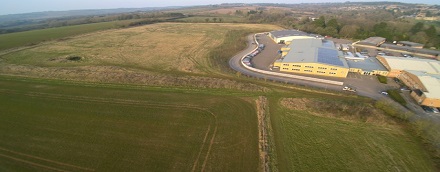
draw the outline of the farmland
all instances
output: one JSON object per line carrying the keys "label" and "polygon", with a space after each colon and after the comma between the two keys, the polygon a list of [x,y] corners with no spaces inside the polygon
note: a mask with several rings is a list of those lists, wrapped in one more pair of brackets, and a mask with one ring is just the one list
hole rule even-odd
{"label": "farmland", "polygon": [[103,88],[98,85],[87,87],[57,82],[44,82],[28,79],[2,77],[0,81],[0,99],[2,119],[0,123],[0,171],[43,170],[54,169],[72,171],[80,170],[87,171],[141,171],[146,168],[155,171],[199,171],[203,169],[210,171],[244,171],[257,168],[258,163],[257,132],[255,111],[252,104],[235,97],[225,96],[215,96],[191,93],[179,93],[161,90],[148,90],[127,88]]}
{"label": "farmland", "polygon": [[[99,82],[110,82],[161,85],[186,86],[193,83],[197,87],[213,87],[205,84],[207,83],[223,82],[215,85],[231,85],[231,87],[256,87],[240,84],[236,84],[228,80],[219,80],[213,81],[212,74],[220,72],[211,68],[212,61],[207,57],[212,49],[219,47],[225,40],[225,36],[229,33],[242,33],[246,34],[251,32],[274,29],[279,28],[271,25],[257,25],[218,23],[220,24],[213,24],[160,23],[156,24],[125,29],[118,29],[78,36],[62,41],[49,42],[43,45],[7,54],[0,57],[0,72],[9,74],[48,78],[80,80]],[[68,60],[73,56],[79,57],[81,60]],[[242,35],[237,35],[231,39],[239,40]],[[231,54],[235,52],[228,50],[224,50]],[[235,43],[227,46],[235,47]]]}
{"label": "farmland", "polygon": [[0,55],[0,115],[0,171],[34,171],[38,170],[97,171],[184,171],[255,171],[259,170],[258,124],[255,101],[260,96],[267,97],[273,128],[270,157],[272,167],[284,171],[434,171],[433,162],[418,139],[412,136],[406,127],[387,117],[380,111],[371,106],[371,100],[344,94],[320,91],[306,88],[236,76],[226,68],[228,58],[243,48],[243,37],[249,33],[280,29],[274,25],[215,23],[161,23],[124,29],[115,29],[68,37]]}
{"label": "farmland", "polygon": [[0,40],[9,40],[7,41],[0,41],[0,50],[3,50],[16,47],[28,45],[33,45],[45,41],[60,39],[67,37],[83,34],[104,30],[115,28],[118,28],[123,25],[131,22],[135,20],[126,20],[128,21],[123,21],[105,22],[89,24],[78,25],[62,27],[45,29],[29,31],[8,34],[4,34],[0,35]]}

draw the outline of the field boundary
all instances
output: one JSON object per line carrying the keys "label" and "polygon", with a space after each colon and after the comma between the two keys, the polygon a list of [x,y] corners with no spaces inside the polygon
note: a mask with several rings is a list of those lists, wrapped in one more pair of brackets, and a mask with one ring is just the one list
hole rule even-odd
{"label": "field boundary", "polygon": [[259,135],[258,133],[259,139],[259,151],[260,167],[261,171],[265,172],[269,172],[270,170],[269,165],[270,163],[269,150],[268,138],[266,117],[268,112],[268,101],[266,97],[260,96],[255,102],[256,104],[258,120],[258,129]]}
{"label": "field boundary", "polygon": [[[195,169],[199,163],[199,159],[204,149],[206,144],[208,144],[208,148],[202,164],[201,171],[204,171],[207,162],[209,158],[210,154],[217,132],[218,125],[217,120],[217,116],[212,112],[208,109],[193,105],[185,104],[186,105],[159,103],[153,103],[146,101],[138,101],[123,99],[114,99],[100,98],[81,96],[67,96],[59,94],[40,93],[36,92],[31,92],[23,93],[12,90],[6,89],[0,89],[0,93],[16,94],[23,95],[31,97],[48,98],[53,99],[64,101],[70,100],[72,101],[91,102],[111,104],[115,104],[132,106],[143,107],[146,105],[155,108],[182,108],[191,109],[204,112],[208,114],[213,117],[213,122],[211,122],[206,130],[205,137],[202,143],[197,157],[194,162],[192,171],[195,171]],[[212,123],[214,124],[214,129],[211,135],[209,143],[206,142],[210,132]],[[40,159],[44,161],[50,162],[53,160],[49,160],[42,158]],[[35,164],[45,166],[43,165],[28,161],[30,162],[27,164]],[[19,158],[9,157],[12,159],[17,159]]]}

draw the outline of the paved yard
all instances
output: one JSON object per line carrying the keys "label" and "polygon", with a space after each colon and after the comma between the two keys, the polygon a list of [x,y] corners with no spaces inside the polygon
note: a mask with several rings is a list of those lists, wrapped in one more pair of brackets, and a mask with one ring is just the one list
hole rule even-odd
{"label": "paved yard", "polygon": [[379,82],[376,76],[369,76],[363,75],[356,73],[349,73],[347,77],[344,82],[347,86],[353,87],[357,89],[359,95],[361,95],[371,97],[377,99],[385,98],[385,96],[379,93],[382,91],[389,90],[387,89],[399,88],[399,85],[392,80],[393,79],[388,78],[388,84],[384,84]]}
{"label": "paved yard", "polygon": [[285,45],[279,44],[277,44],[265,34],[261,34],[257,35],[257,40],[258,40],[260,44],[264,44],[266,46],[264,50],[252,59],[252,63],[254,67],[260,69],[265,70],[269,70],[270,66],[271,66],[278,56],[278,51]]}

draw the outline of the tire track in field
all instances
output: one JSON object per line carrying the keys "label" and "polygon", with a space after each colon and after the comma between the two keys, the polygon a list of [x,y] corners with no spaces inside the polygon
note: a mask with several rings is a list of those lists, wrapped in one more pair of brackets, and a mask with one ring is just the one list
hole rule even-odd
{"label": "tire track in field", "polygon": [[[203,172],[205,169],[207,161],[209,157],[212,146],[214,142],[215,137],[217,132],[217,125],[218,127],[217,123],[214,130],[213,136],[210,141],[207,153],[204,160],[201,171]],[[216,124],[216,119],[215,122]]]}
{"label": "tire track in field", "polygon": [[65,163],[51,160],[36,156],[22,153],[14,151],[0,147],[0,150],[14,154],[23,156],[27,157],[44,161],[55,164],[63,166],[70,167],[83,170],[86,171],[94,171],[96,170],[92,169],[75,165]]}
{"label": "tire track in field", "polygon": [[20,162],[31,165],[33,166],[42,168],[51,170],[55,171],[66,172],[68,171],[60,169],[57,168],[44,165],[43,165],[29,161],[13,157],[6,155],[0,153],[0,156],[3,157],[14,160]]}
{"label": "tire track in field", "polygon": [[201,148],[198,154],[196,159],[195,160],[193,164],[192,170],[190,171],[194,172],[196,168],[197,164],[198,166],[198,161],[200,157],[202,152],[203,152],[204,146],[208,137],[208,136],[210,129],[211,126],[209,126],[207,131],[203,140],[203,143]]}
{"label": "tire track in field", "polygon": [[[47,98],[61,100],[65,101],[68,100],[86,102],[90,102],[105,103],[125,105],[142,107],[146,105],[150,106],[154,106],[155,108],[160,107],[164,108],[167,107],[193,109],[206,112],[210,114],[214,119],[214,123],[215,125],[214,130],[209,143],[207,153],[204,159],[201,171],[204,171],[208,159],[217,133],[218,124],[217,123],[217,116],[212,112],[205,108],[200,108],[202,107],[187,104],[183,105],[159,103],[153,103],[145,101],[141,101],[122,99],[117,99],[101,98],[81,96],[68,96],[59,94],[55,94],[34,92],[29,92],[25,93],[7,89],[0,89],[0,93],[7,93],[18,94],[27,96],[32,97]],[[198,160],[205,145],[207,140],[205,138],[202,143],[202,146],[199,152],[199,154],[193,165],[192,171],[194,171],[197,165],[199,160]],[[212,124],[209,124],[205,136],[206,138],[209,134],[210,129]]]}

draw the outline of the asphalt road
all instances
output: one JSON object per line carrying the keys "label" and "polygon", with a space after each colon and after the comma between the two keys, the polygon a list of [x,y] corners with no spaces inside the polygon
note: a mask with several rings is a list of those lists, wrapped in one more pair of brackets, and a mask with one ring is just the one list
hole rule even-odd
{"label": "asphalt road", "polygon": [[[247,41],[247,48],[242,51],[234,56],[229,60],[229,66],[233,69],[241,73],[241,74],[257,78],[270,80],[285,83],[303,86],[336,91],[342,91],[342,86],[328,84],[297,79],[290,78],[264,74],[252,71],[245,68],[241,63],[241,58],[252,51],[257,47],[253,35],[249,35]],[[357,94],[361,96],[369,97],[376,100],[385,99],[392,100],[388,97],[380,94],[381,91],[392,88],[399,87],[390,79],[389,81],[390,85],[380,84],[374,76],[364,76],[357,74],[349,74],[348,78],[344,80],[345,84],[343,84],[357,88]],[[428,114],[424,112],[418,110],[414,112],[418,117],[423,118],[429,118],[438,121],[440,124],[440,116],[438,115]],[[409,110],[394,101],[390,101],[397,107],[404,111]],[[260,66],[262,68],[267,70],[267,66]]]}

